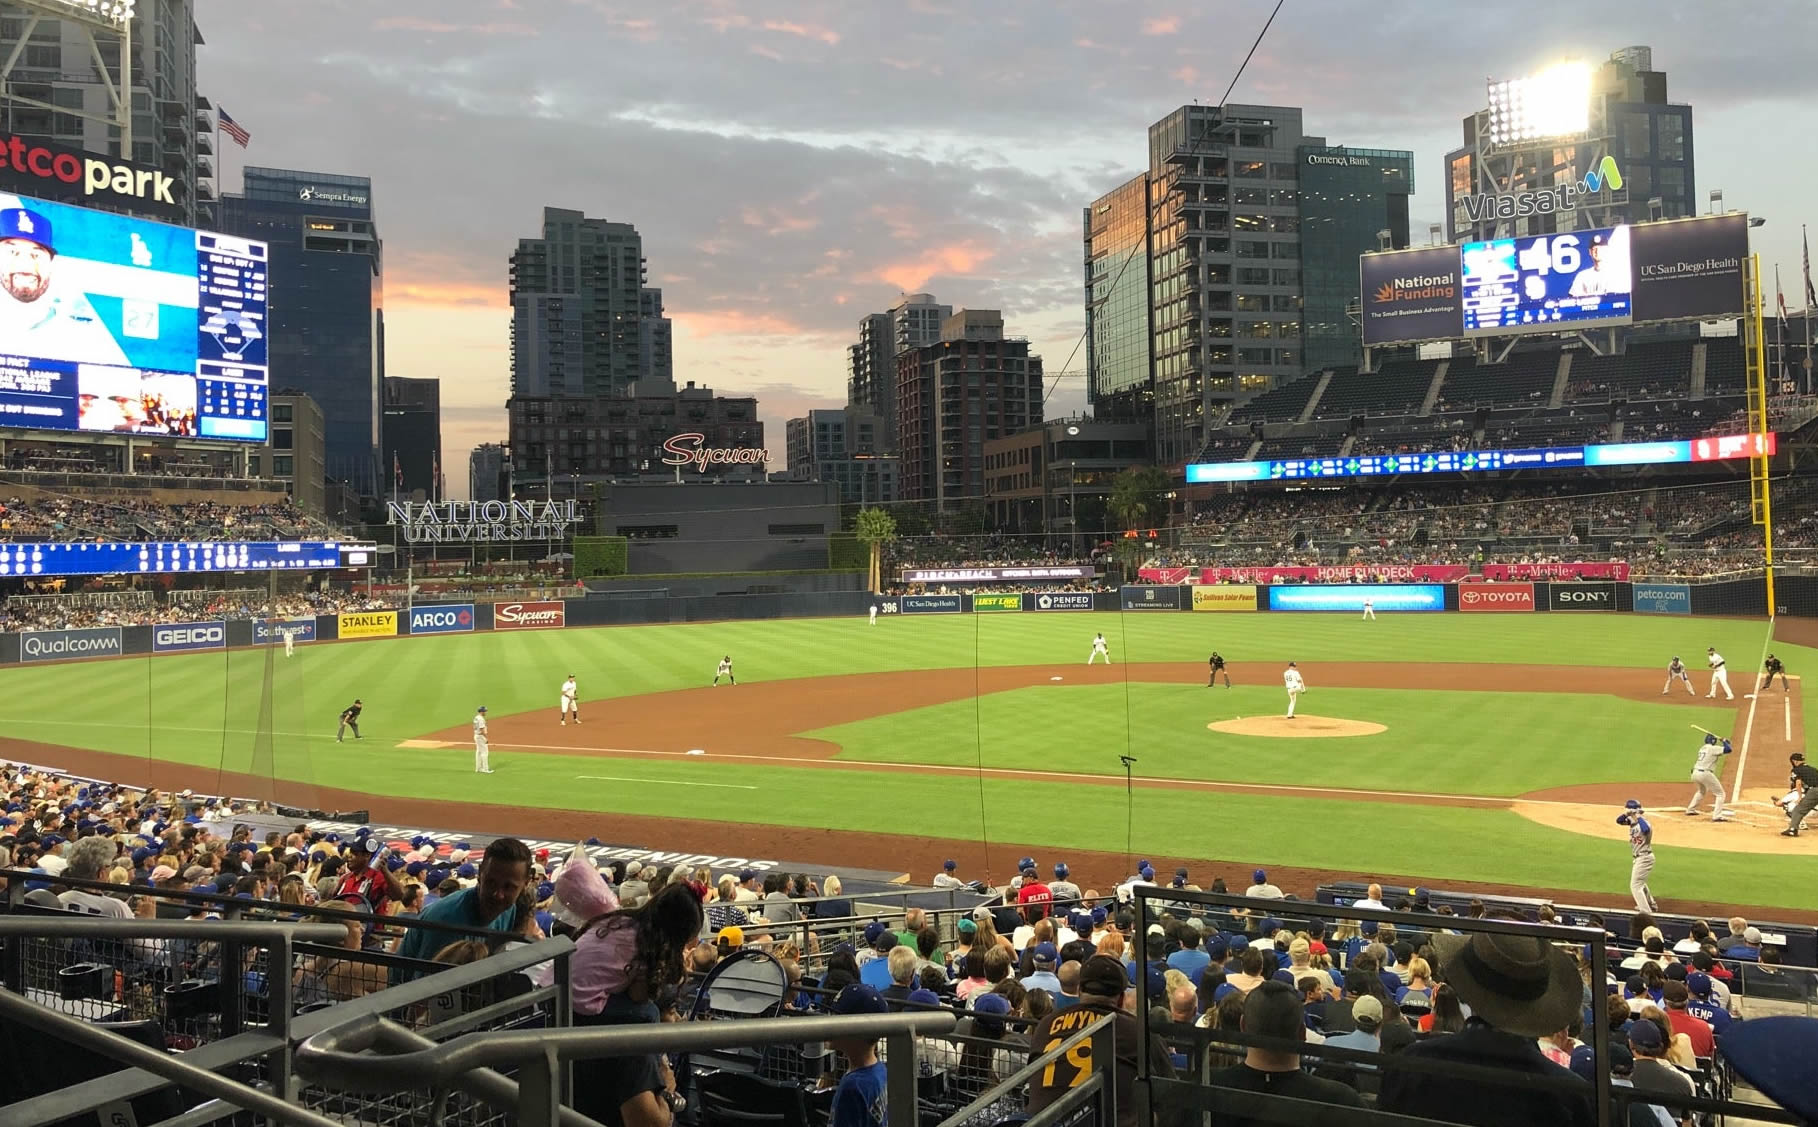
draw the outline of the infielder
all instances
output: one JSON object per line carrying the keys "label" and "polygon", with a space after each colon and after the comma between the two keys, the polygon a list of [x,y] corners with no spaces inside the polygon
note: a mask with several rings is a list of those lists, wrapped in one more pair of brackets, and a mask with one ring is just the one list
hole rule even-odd
{"label": "infielder", "polygon": [[1284,683],[1288,697],[1288,706],[1286,718],[1294,718],[1298,697],[1307,690],[1306,685],[1295,663],[1290,662],[1284,673]]}
{"label": "infielder", "polygon": [[1631,798],[1625,804],[1625,811],[1617,817],[1616,822],[1628,828],[1632,859],[1630,890],[1638,911],[1652,912],[1657,910],[1657,904],[1648,886],[1648,879],[1655,862],[1652,847],[1652,830],[1644,815],[1640,801]]}
{"label": "infielder", "polygon": [[1683,683],[1688,695],[1696,695],[1695,690],[1689,679],[1689,669],[1676,654],[1670,662],[1667,672],[1667,679],[1661,695],[1667,695],[1675,679]]}
{"label": "infielder", "polygon": [[1734,700],[1734,695],[1728,683],[1726,664],[1723,657],[1713,647],[1707,650],[1707,660],[1711,673],[1711,681],[1707,699],[1714,699],[1719,686],[1721,686],[1727,699]]}
{"label": "infielder", "polygon": [[1209,658],[1209,674],[1208,687],[1213,687],[1218,677],[1222,674],[1227,688],[1231,688],[1231,682],[1226,665],[1226,661],[1219,652],[1213,651]]}
{"label": "infielder", "polygon": [[722,677],[726,678],[731,685],[736,685],[736,679],[733,673],[732,659],[726,654],[719,664],[712,684],[716,687]]}
{"label": "infielder", "polygon": [[1783,664],[1774,654],[1770,653],[1765,658],[1763,670],[1764,678],[1757,688],[1758,693],[1770,689],[1776,675],[1781,679],[1783,691],[1790,692],[1790,683],[1787,678]]}
{"label": "infielder", "polygon": [[1362,618],[1365,620],[1373,620],[1376,618],[1373,607],[1373,600],[1367,597],[1363,602],[1363,609]]}
{"label": "infielder", "polygon": [[1108,645],[1103,634],[1099,633],[1095,637],[1092,644],[1092,650],[1088,660],[1088,666],[1092,665],[1096,659],[1102,656],[1107,665],[1112,664],[1108,652]]}
{"label": "infielder", "polygon": [[577,684],[575,676],[571,673],[561,685],[560,698],[561,724],[565,727],[568,722],[570,712],[572,711],[574,722],[578,727],[581,723],[577,694]]}
{"label": "infielder", "polygon": [[1788,811],[1789,827],[1781,832],[1781,836],[1798,837],[1804,819],[1818,804],[1818,770],[1808,765],[1804,754],[1796,752],[1790,755],[1791,775],[1788,786],[1802,791],[1802,798]]}
{"label": "infielder", "polygon": [[1713,797],[1712,821],[1728,821],[1730,812],[1724,809],[1725,791],[1715,769],[1721,758],[1732,753],[1733,749],[1729,739],[1707,733],[1697,752],[1695,763],[1690,776],[1696,787],[1684,813],[1689,816],[1696,816],[1706,793]]}
{"label": "infielder", "polygon": [[472,721],[475,752],[475,773],[493,773],[489,765],[489,753],[487,711],[486,706],[479,706]]}

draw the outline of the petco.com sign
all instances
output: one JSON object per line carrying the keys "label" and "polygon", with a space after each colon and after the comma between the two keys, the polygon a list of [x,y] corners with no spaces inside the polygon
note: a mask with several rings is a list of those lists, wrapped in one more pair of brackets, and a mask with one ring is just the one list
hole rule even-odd
{"label": "petco.com sign", "polygon": [[499,630],[513,630],[561,628],[565,626],[565,605],[559,601],[501,603],[494,606],[494,629]]}

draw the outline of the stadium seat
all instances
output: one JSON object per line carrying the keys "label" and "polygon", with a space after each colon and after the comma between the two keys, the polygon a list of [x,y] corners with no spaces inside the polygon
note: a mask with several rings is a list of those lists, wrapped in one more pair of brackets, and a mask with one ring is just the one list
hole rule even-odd
{"label": "stadium seat", "polygon": [[696,1077],[696,1089],[699,1099],[701,1127],[714,1127],[721,1124],[749,1127],[753,1125],[774,1125],[778,1127],[807,1127],[809,1120],[808,1099],[799,1083],[773,1081],[754,1075],[715,1069],[699,1073]]}

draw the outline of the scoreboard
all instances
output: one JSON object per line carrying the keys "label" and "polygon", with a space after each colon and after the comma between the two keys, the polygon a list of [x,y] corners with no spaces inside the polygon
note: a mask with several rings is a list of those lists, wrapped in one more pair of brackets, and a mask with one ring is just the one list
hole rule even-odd
{"label": "scoreboard", "polygon": [[0,576],[48,577],[123,574],[167,574],[205,572],[244,572],[336,569],[351,566],[369,566],[373,545],[336,542],[196,542],[18,543],[0,544]]}

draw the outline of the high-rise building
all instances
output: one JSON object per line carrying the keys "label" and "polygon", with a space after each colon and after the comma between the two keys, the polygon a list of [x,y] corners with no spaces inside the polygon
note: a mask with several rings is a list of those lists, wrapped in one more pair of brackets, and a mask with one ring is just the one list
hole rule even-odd
{"label": "high-rise building", "polygon": [[640,383],[657,395],[674,391],[669,322],[662,315],[661,291],[644,287],[646,272],[641,237],[633,225],[589,218],[579,211],[545,207],[541,237],[521,240],[510,259],[512,319],[512,394],[533,397],[598,396],[625,395]]}
{"label": "high-rise building", "polygon": [[[1302,312],[1307,299],[1316,300],[1325,326],[1333,308],[1356,293],[1356,256],[1381,247],[1378,232],[1387,230],[1390,246],[1406,246],[1412,154],[1329,147],[1324,137],[1305,135],[1299,108],[1237,105],[1181,107],[1149,128],[1150,168],[1088,206],[1083,229],[1088,334],[1088,383],[1095,410],[1108,418],[1138,418],[1152,402],[1158,461],[1178,465],[1199,452],[1208,419],[1228,403],[1309,371]],[[1317,275],[1309,287],[1301,233],[1309,220],[1321,229],[1313,260]],[[1358,191],[1337,173],[1368,170],[1381,179]],[[1321,329],[1314,338],[1322,357],[1337,354],[1330,334]],[[1341,284],[1336,262],[1350,258],[1348,286]]]}
{"label": "high-rise building", "polygon": [[898,457],[881,451],[888,447],[880,418],[862,406],[842,409],[808,411],[807,415],[786,421],[786,445],[789,477],[794,480],[834,482],[840,486],[842,502],[857,504],[889,503],[898,499]]}
{"label": "high-rise building", "polygon": [[497,443],[487,443],[476,446],[470,451],[468,463],[469,486],[468,499],[474,502],[509,499],[510,486],[507,477],[510,465],[510,455],[507,446]]}
{"label": "high-rise building", "polygon": [[326,513],[325,438],[324,416],[309,396],[294,389],[286,388],[273,393],[270,399],[270,447],[249,454],[249,469],[252,475],[284,482],[297,505],[313,513]]}
{"label": "high-rise building", "polygon": [[[940,341],[942,323],[953,314],[952,306],[940,304],[931,294],[919,293],[906,296],[884,313],[867,315],[860,322],[860,341],[848,348],[848,405],[871,410],[880,420],[885,441],[894,444],[897,428],[896,360],[903,352]],[[895,450],[893,444],[882,452]]]}
{"label": "high-rise building", "polygon": [[1590,69],[1588,91],[1571,80],[1572,68],[1555,69],[1532,79],[1556,94],[1568,88],[1588,99],[1580,132],[1549,132],[1540,121],[1542,136],[1518,127],[1507,86],[1491,90],[1496,103],[1463,118],[1463,147],[1447,153],[1447,231],[1451,241],[1474,241],[1608,227],[1627,222],[1692,216],[1699,210],[1695,187],[1692,106],[1668,101],[1666,72],[1654,70],[1651,47],[1633,46],[1616,50],[1606,61]]}
{"label": "high-rise building", "polygon": [[1094,418],[1053,420],[986,443],[986,500],[992,528],[1005,532],[1045,533],[1054,538],[1065,537],[1073,550],[1084,555],[1115,523],[1105,508],[1118,474],[1127,468],[1153,464],[1148,419],[1110,420]]}
{"label": "high-rise building", "polygon": [[[130,78],[132,114],[131,152],[123,152],[120,131],[108,122],[114,118],[121,77],[122,35],[86,27],[86,20],[54,18],[30,9],[7,8],[0,18],[0,60],[7,60],[0,76],[0,99],[6,132],[23,140],[112,155],[169,174],[179,222],[207,227],[215,222],[214,128],[208,100],[196,93],[197,47],[204,43],[195,21],[195,0],[140,0],[132,6]],[[96,65],[96,55],[107,70],[105,80]]]}
{"label": "high-rise building", "polygon": [[[582,485],[590,482],[659,479],[681,475],[727,480],[766,480],[764,462],[746,459],[759,457],[765,442],[755,397],[716,397],[710,388],[688,385],[668,395],[513,396],[509,403],[509,444],[516,490],[531,496],[578,496]],[[665,460],[682,457],[675,451],[741,452],[739,460],[729,461],[709,453],[700,464],[671,465]],[[678,441],[675,449],[664,449],[672,438]]]}
{"label": "high-rise building", "polygon": [[442,495],[440,455],[441,448],[439,380],[431,378],[388,377],[384,379],[383,396],[381,463],[391,475],[391,489],[407,496],[421,493],[427,500],[440,500]]}
{"label": "high-rise building", "polygon": [[1041,358],[1031,353],[1027,339],[1006,337],[1000,311],[961,309],[944,320],[938,342],[906,350],[897,357],[897,427],[901,493],[904,500],[933,501],[942,510],[955,501],[984,496],[984,443],[1041,422],[1044,385]]}
{"label": "high-rise building", "polygon": [[[1300,365],[1305,372],[1361,363],[1361,334],[1347,311],[1360,306],[1359,257],[1367,252],[1410,245],[1409,198],[1415,188],[1412,152],[1353,148],[1303,147],[1298,151],[1301,300]],[[1278,359],[1286,351],[1278,342]]]}
{"label": "high-rise building", "polygon": [[243,173],[244,191],[221,198],[221,230],[270,243],[269,357],[272,382],[305,392],[321,410],[325,422],[327,477],[348,482],[364,496],[375,497],[389,489],[389,464],[381,472],[379,455],[384,359],[382,246],[377,232],[371,180],[364,177],[247,166]]}

